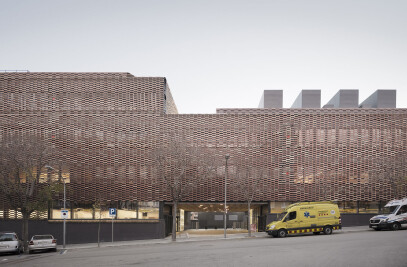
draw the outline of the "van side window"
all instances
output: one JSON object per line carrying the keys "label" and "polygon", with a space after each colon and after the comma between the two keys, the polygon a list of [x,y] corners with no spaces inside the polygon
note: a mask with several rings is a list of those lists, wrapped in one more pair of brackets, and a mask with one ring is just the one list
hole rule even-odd
{"label": "van side window", "polygon": [[292,211],[294,212],[290,212],[289,215],[288,220],[291,220],[296,219],[296,211]]}
{"label": "van side window", "polygon": [[402,206],[399,210],[397,214],[400,214],[407,213],[407,205],[403,205],[405,206]]}

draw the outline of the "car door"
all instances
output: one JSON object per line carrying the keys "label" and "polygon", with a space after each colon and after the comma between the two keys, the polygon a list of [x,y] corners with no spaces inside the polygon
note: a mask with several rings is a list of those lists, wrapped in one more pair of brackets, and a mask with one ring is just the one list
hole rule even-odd
{"label": "car door", "polygon": [[300,227],[299,224],[297,215],[297,211],[291,211],[293,212],[289,212],[285,220],[287,229],[295,229]]}
{"label": "car door", "polygon": [[396,215],[396,219],[403,227],[407,227],[407,205],[402,205],[404,206],[401,206]]}

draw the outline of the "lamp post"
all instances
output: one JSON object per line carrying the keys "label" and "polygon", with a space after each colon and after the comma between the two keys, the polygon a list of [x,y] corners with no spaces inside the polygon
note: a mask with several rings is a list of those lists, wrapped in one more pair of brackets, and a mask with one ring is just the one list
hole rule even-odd
{"label": "lamp post", "polygon": [[224,212],[224,238],[226,238],[226,233],[227,213],[227,182],[228,164],[229,154],[226,154],[225,157],[226,162],[225,169],[225,195]]}
{"label": "lamp post", "polygon": [[[65,249],[66,244],[65,239],[66,241],[66,219],[64,215],[63,222],[63,248]],[[64,190],[64,210],[66,210],[66,187],[65,178],[63,178]]]}
{"label": "lamp post", "polygon": [[[63,248],[65,249],[66,244],[65,240],[66,234],[66,219],[64,215],[63,222]],[[65,178],[62,177],[64,189],[64,190],[63,207],[65,211],[66,209],[66,187]],[[46,165],[45,167],[49,170],[54,171],[54,168],[52,166]]]}

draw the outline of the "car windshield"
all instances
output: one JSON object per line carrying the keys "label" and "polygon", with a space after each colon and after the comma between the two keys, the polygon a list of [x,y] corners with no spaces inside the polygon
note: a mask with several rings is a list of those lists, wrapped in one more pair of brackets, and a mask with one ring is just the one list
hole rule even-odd
{"label": "car windshield", "polygon": [[50,235],[36,235],[38,236],[33,236],[33,240],[41,240],[48,239],[52,239],[54,238]]}
{"label": "car windshield", "polygon": [[283,212],[283,213],[277,215],[277,220],[280,221],[286,216],[287,212]]}
{"label": "car windshield", "polygon": [[396,205],[394,206],[392,206],[384,207],[382,211],[383,214],[391,214],[395,212],[395,210],[400,206]]}
{"label": "car windshield", "polygon": [[14,234],[0,234],[0,241],[16,241],[16,238]]}

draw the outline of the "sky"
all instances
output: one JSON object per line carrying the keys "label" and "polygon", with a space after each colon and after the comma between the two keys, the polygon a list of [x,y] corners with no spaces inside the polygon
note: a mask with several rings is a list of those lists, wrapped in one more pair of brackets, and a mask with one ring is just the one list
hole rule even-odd
{"label": "sky", "polygon": [[284,107],[289,109],[302,89],[321,89],[321,106],[327,103],[339,89],[359,89],[359,99],[360,103],[378,89],[397,89],[397,108],[407,108],[407,0],[245,0],[115,0],[79,1],[57,0],[0,0],[0,70],[28,70],[32,72],[128,72],[136,76],[166,77],[176,104],[180,113],[216,113],[216,108],[257,108],[264,89],[284,89]]}

